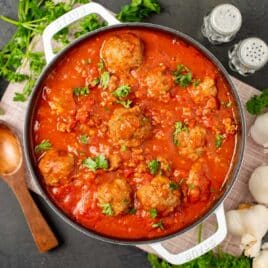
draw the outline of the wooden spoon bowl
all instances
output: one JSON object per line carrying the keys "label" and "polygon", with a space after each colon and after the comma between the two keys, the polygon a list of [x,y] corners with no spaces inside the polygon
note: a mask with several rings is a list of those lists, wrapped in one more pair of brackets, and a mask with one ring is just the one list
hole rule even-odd
{"label": "wooden spoon bowl", "polygon": [[35,242],[40,252],[45,252],[57,246],[58,242],[56,238],[34,202],[27,187],[24,175],[24,165],[22,149],[18,136],[15,134],[16,132],[13,128],[4,122],[0,120],[0,175],[3,180],[8,184],[13,191],[17,198],[19,202]]}

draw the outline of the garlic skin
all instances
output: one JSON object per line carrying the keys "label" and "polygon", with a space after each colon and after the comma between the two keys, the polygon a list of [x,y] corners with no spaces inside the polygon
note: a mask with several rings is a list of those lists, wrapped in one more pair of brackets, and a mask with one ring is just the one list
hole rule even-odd
{"label": "garlic skin", "polygon": [[227,226],[229,231],[233,234],[241,237],[241,247],[244,251],[244,255],[251,257],[255,257],[259,254],[261,246],[261,242],[263,237],[266,233],[268,229],[268,208],[262,205],[253,205],[252,207],[235,210],[232,210],[226,213]]}
{"label": "garlic skin", "polygon": [[251,127],[250,130],[250,134],[252,138],[257,144],[261,145],[266,148],[268,147],[268,113],[264,113],[264,114],[257,116],[257,117],[254,123]]}
{"label": "garlic skin", "polygon": [[268,166],[260,166],[254,170],[249,180],[249,189],[252,195],[257,202],[265,205],[268,206]]}
{"label": "garlic skin", "polygon": [[268,266],[268,249],[266,249],[264,248],[258,256],[254,258],[252,264],[252,268],[267,268]]}

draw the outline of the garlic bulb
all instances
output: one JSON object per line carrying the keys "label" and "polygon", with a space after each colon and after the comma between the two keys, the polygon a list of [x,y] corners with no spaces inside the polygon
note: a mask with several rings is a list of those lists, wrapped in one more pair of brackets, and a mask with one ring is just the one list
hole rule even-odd
{"label": "garlic bulb", "polygon": [[241,248],[246,251],[244,253],[246,256],[253,257],[257,256],[260,250],[262,238],[266,233],[268,229],[268,208],[262,205],[255,205],[246,208],[235,210],[228,211],[226,215],[228,230],[233,234],[241,237]]}
{"label": "garlic bulb", "polygon": [[259,255],[253,259],[252,268],[267,268],[268,266],[268,248],[266,248],[266,246],[261,247],[263,248],[263,249]]}
{"label": "garlic bulb", "polygon": [[266,148],[267,146],[268,148],[268,113],[264,113],[264,114],[258,116],[255,121],[250,130],[250,134],[252,138],[257,144],[261,145]]}
{"label": "garlic bulb", "polygon": [[264,205],[268,206],[268,166],[260,166],[254,170],[249,180],[249,189],[251,193],[255,200],[259,203],[266,204]]}

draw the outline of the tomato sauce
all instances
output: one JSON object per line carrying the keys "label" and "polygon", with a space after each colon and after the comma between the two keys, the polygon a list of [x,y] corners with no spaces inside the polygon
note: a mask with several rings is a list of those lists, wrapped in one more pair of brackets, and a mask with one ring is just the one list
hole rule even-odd
{"label": "tomato sauce", "polygon": [[[54,67],[42,84],[42,93],[35,111],[34,143],[36,147],[45,140],[49,141],[53,150],[64,151],[73,155],[74,167],[67,180],[63,183],[48,185],[41,175],[40,177],[48,195],[59,208],[72,219],[83,226],[105,236],[123,239],[149,239],[168,235],[189,226],[208,211],[219,197],[230,168],[235,149],[237,125],[235,115],[236,105],[231,93],[229,86],[215,65],[200,51],[176,37],[163,32],[139,28],[124,28],[107,31],[85,40],[70,50]],[[115,110],[123,107],[119,102],[109,100],[109,89],[104,89],[102,85],[88,85],[93,78],[100,78],[106,67],[101,66],[100,51],[104,41],[115,35],[119,35],[131,32],[143,42],[143,57],[141,66],[129,72],[131,89],[127,98],[132,101],[131,107],[138,106],[151,124],[150,135],[143,140],[139,146],[129,148],[115,143],[111,139],[107,125]],[[168,164],[168,168],[157,171],[177,185],[174,190],[179,192],[180,200],[179,205],[167,213],[158,213],[156,217],[151,215],[151,211],[144,209],[137,197],[137,190],[151,182],[155,176],[148,167],[148,163],[154,159],[159,159],[159,164],[164,159]],[[134,213],[126,212],[108,216],[98,202],[98,188],[104,183],[112,180],[116,177],[124,178],[131,187],[132,203],[129,209],[134,208]],[[145,74],[152,72],[160,66],[165,66],[165,72],[172,82],[168,102],[149,97],[142,85]],[[183,140],[179,140],[178,145],[174,144],[175,122],[185,122],[185,129],[179,130],[189,138],[188,143],[196,142],[197,137],[193,136],[192,140],[187,136],[195,126],[201,127],[206,133],[197,157],[187,157],[182,149]],[[196,101],[190,92],[202,91],[201,84],[207,76],[214,81],[217,93],[212,99],[216,104],[213,110],[206,111],[209,101],[204,97]],[[173,81],[174,72],[179,64],[186,66],[186,72],[191,72],[192,83],[185,87]],[[92,159],[101,154],[109,161],[109,168],[100,168],[95,171],[82,163],[88,156]],[[201,163],[201,178],[195,186],[189,179],[190,170],[196,162]],[[120,164],[111,171],[111,157],[115,154],[119,156]],[[74,95],[74,88],[88,88],[89,92],[78,96]],[[36,152],[36,166],[40,161],[49,150]],[[109,84],[113,82],[112,77],[118,74],[110,74]],[[86,140],[81,142],[83,134]],[[124,83],[129,84],[125,77]],[[58,123],[63,121],[63,127]],[[160,222],[162,226],[154,225]],[[40,173],[44,175],[40,167]],[[201,188],[207,188],[206,192]]]}

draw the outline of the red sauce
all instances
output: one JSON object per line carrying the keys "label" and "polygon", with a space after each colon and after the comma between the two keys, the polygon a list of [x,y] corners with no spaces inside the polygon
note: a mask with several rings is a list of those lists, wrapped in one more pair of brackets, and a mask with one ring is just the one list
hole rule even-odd
{"label": "red sauce", "polygon": [[[71,179],[66,183],[55,186],[43,184],[49,196],[60,209],[75,221],[89,229],[107,236],[124,239],[148,239],[167,235],[186,227],[205,214],[219,197],[222,188],[231,165],[232,157],[235,151],[236,133],[228,127],[237,128],[234,116],[235,102],[230,92],[229,85],[224,79],[215,65],[194,47],[169,34],[145,29],[129,29],[128,28],[101,33],[97,37],[89,38],[73,48],[58,62],[44,81],[41,89],[43,93],[39,100],[35,115],[34,144],[38,145],[44,140],[49,140],[55,150],[62,150],[73,154],[75,159],[75,168],[71,175]],[[100,50],[104,41],[115,34],[119,34],[131,32],[141,39],[144,45],[143,63],[138,70],[130,73],[134,80],[131,92],[128,98],[132,100],[132,106],[139,106],[150,121],[152,125],[150,137],[145,139],[139,147],[123,149],[111,141],[107,124],[116,108],[123,107],[118,103],[106,103],[103,96],[108,92],[100,86],[90,86],[88,95],[78,97],[71,94],[75,88],[85,87],[88,77],[94,76],[99,77],[102,71],[98,70],[97,66],[100,61]],[[189,91],[193,84],[185,88],[173,82],[169,101],[165,102],[147,97],[137,97],[136,92],[143,91],[139,88],[143,78],[143,74],[159,66],[165,66],[168,70],[169,77],[178,64],[182,64],[190,70],[194,80],[199,79],[201,83],[207,76],[214,80],[217,91],[215,99],[217,105],[214,110],[204,114],[204,110],[207,103],[194,101]],[[159,214],[156,218],[152,218],[149,212],[144,210],[137,199],[136,192],[139,187],[151,181],[154,177],[148,169],[137,179],[134,174],[138,165],[144,162],[147,167],[148,162],[159,157],[168,160],[170,171],[164,171],[164,175],[179,185],[180,203],[174,210],[166,214]],[[136,210],[136,214],[122,213],[116,216],[103,215],[102,209],[98,204],[97,189],[103,182],[108,181],[117,176],[125,178],[131,187]],[[173,139],[174,125],[178,122],[186,122],[189,129],[197,125],[205,129],[206,133],[205,142],[202,155],[196,159],[190,159],[180,154],[180,146],[176,146]],[[208,191],[202,193],[197,200],[193,200],[188,194],[192,186],[184,182],[193,164],[201,159],[204,163],[203,168],[205,174],[204,187],[209,186]],[[119,167],[112,171],[99,169],[95,172],[83,166],[82,161],[88,157],[93,157],[100,153],[109,158],[109,154],[117,153],[123,160]],[[50,105],[51,96],[63,101],[63,114],[72,116],[76,115],[76,119],[69,132],[58,130],[59,114],[54,112]],[[86,132],[88,139],[88,144],[81,143],[78,138]],[[216,137],[219,133],[223,137],[222,144],[215,146]],[[164,228],[155,228],[151,226],[161,220]],[[231,126],[222,122],[231,121]]]}

